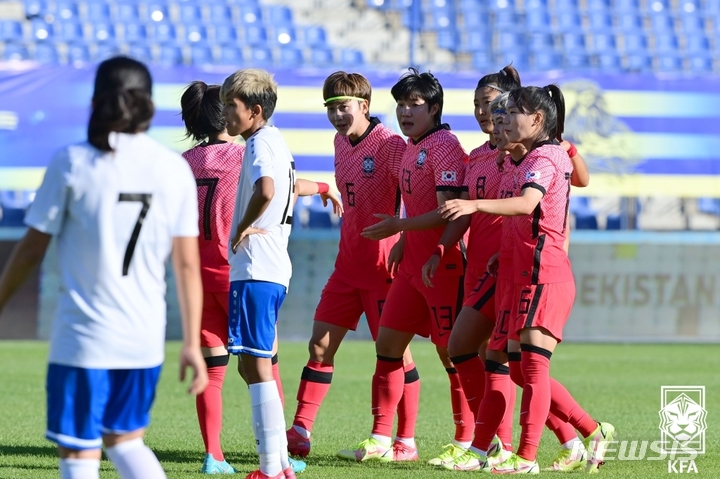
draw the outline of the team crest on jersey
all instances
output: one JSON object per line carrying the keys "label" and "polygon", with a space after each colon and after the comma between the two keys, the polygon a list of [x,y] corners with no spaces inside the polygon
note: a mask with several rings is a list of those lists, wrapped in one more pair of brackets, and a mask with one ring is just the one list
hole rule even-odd
{"label": "team crest on jersey", "polygon": [[362,171],[363,175],[371,175],[374,173],[375,169],[374,158],[372,157],[365,157],[363,160],[362,167]]}
{"label": "team crest on jersey", "polygon": [[418,155],[416,162],[416,167],[422,167],[424,164],[427,158],[427,152],[425,149],[421,149]]}

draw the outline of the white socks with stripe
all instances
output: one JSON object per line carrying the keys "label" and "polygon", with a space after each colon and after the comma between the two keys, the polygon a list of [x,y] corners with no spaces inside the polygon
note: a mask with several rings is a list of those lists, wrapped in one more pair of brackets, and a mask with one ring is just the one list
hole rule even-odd
{"label": "white socks with stripe", "polygon": [[287,440],[285,430],[284,412],[275,381],[270,381],[248,385],[251,399],[253,428],[256,437],[257,451],[259,455],[261,472],[269,476],[276,476],[289,466],[287,451]]}
{"label": "white socks with stripe", "polygon": [[61,479],[99,479],[99,474],[100,460],[94,459],[60,459],[60,463],[59,466]]}
{"label": "white socks with stripe", "polygon": [[112,447],[108,447],[105,451],[107,456],[114,465],[122,479],[166,479],[166,475],[154,453],[145,445],[142,438],[138,438],[123,442]]}

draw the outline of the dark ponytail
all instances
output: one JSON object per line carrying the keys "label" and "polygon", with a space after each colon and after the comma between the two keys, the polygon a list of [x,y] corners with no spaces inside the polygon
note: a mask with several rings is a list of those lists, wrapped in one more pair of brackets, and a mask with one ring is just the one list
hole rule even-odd
{"label": "dark ponytail", "polygon": [[186,138],[192,138],[198,142],[215,137],[224,131],[226,127],[222,114],[223,105],[220,99],[220,85],[209,86],[201,81],[193,81],[187,88],[181,98],[181,113],[186,129]]}
{"label": "dark ponytail", "polygon": [[154,106],[152,102],[152,80],[149,72],[143,64],[135,60],[121,56],[109,59],[101,63],[97,71],[94,88],[93,99],[93,107],[88,126],[88,140],[90,144],[103,151],[112,151],[108,136],[110,132],[134,133],[146,131],[149,127],[154,113]]}
{"label": "dark ponytail", "polygon": [[565,108],[564,97],[560,88],[556,85],[552,84],[544,87],[537,87],[533,86],[520,88],[512,91],[510,97],[521,112],[525,114],[532,114],[542,110],[544,115],[543,134],[548,138],[562,141],[562,133],[564,132]]}
{"label": "dark ponytail", "polygon": [[479,81],[477,85],[476,90],[481,88],[488,87],[494,88],[503,92],[509,92],[521,87],[521,82],[519,74],[515,68],[511,65],[507,65],[498,72],[485,75]]}

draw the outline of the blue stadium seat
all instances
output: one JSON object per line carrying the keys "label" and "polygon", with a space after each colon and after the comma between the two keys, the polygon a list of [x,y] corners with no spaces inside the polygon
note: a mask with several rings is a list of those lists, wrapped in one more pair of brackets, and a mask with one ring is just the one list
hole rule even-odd
{"label": "blue stadium seat", "polygon": [[237,31],[235,27],[229,24],[222,24],[215,27],[215,43],[222,45],[234,45],[238,44],[238,36]]}
{"label": "blue stadium seat", "polygon": [[622,65],[620,57],[613,52],[608,52],[606,53],[601,53],[596,56],[596,63],[599,70],[603,72],[614,72],[622,70]]}
{"label": "blue stadium seat", "polygon": [[683,13],[697,13],[701,10],[700,1],[698,0],[680,0],[677,4],[677,11],[682,14]]}
{"label": "blue stadium seat", "polygon": [[0,207],[0,227],[20,227],[24,226],[25,209],[23,208]]}
{"label": "blue stadium seat", "polygon": [[685,51],[690,54],[695,54],[710,55],[710,45],[709,41],[707,37],[701,34],[694,35],[689,35],[685,37]]}
{"label": "blue stadium seat", "polygon": [[456,21],[454,16],[444,11],[438,11],[431,14],[432,21],[429,27],[431,29],[443,29],[455,26]]}
{"label": "blue stadium seat", "polygon": [[524,35],[517,33],[505,31],[501,31],[496,33],[496,46],[495,50],[501,51],[510,50],[516,51],[523,50],[525,46]]}
{"label": "blue stadium seat", "polygon": [[37,43],[35,46],[35,50],[33,55],[33,59],[38,62],[46,64],[54,64],[59,62],[59,59],[57,51],[53,45],[48,43]]}
{"label": "blue stadium seat", "polygon": [[312,209],[308,208],[308,228],[314,228],[329,229],[333,227],[333,225],[330,212],[324,211],[319,211]]}
{"label": "blue stadium seat", "polygon": [[613,0],[613,11],[620,13],[634,13],[638,12],[639,8],[639,0]]}
{"label": "blue stadium seat", "polygon": [[182,3],[178,6],[179,10],[179,22],[187,24],[199,23],[202,19],[202,13],[199,4],[187,3]]}
{"label": "blue stadium seat", "polygon": [[575,218],[575,229],[582,230],[594,230],[598,229],[596,211],[591,208],[588,197],[574,195],[570,197],[569,207],[569,211]]}
{"label": "blue stadium seat", "polygon": [[209,47],[200,45],[193,45],[190,50],[190,57],[192,65],[204,65],[211,64],[215,63],[213,57],[212,51]]}
{"label": "blue stadium seat", "polygon": [[235,66],[244,64],[244,56],[242,50],[236,47],[229,46],[221,47],[219,59],[219,63],[223,65],[231,65]]}
{"label": "blue stadium seat", "polygon": [[267,30],[263,27],[254,25],[247,25],[244,30],[244,41],[249,45],[254,46],[259,45],[263,46],[267,44],[268,40]]}
{"label": "blue stadium seat", "polygon": [[91,26],[93,33],[93,37],[95,41],[103,43],[104,42],[113,42],[116,38],[116,31],[113,25],[108,23],[102,22],[93,22]]}
{"label": "blue stadium seat", "polygon": [[617,50],[617,46],[616,41],[614,36],[610,34],[598,34],[593,34],[592,41],[592,46],[591,51],[595,53],[600,54],[606,52],[614,52]]}
{"label": "blue stadium seat", "polygon": [[654,51],[661,53],[674,53],[678,51],[679,47],[678,41],[676,36],[672,34],[667,34],[665,35],[656,35],[654,38]]}
{"label": "blue stadium seat", "polygon": [[8,41],[21,40],[23,36],[23,31],[21,22],[11,21],[0,21],[0,41]]}
{"label": "blue stadium seat", "polygon": [[590,61],[589,56],[582,52],[578,52],[576,53],[566,53],[564,56],[564,65],[567,70],[576,71],[582,71],[590,69]]}
{"label": "blue stadium seat", "polygon": [[112,57],[120,55],[121,53],[120,49],[115,45],[109,44],[104,45],[99,45],[96,50],[92,58],[96,62],[100,62]]}
{"label": "blue stadium seat", "polygon": [[548,71],[562,68],[563,64],[561,57],[552,51],[537,51],[532,54],[532,62],[531,64],[534,71]]}
{"label": "blue stadium seat", "polygon": [[209,6],[209,22],[216,25],[221,24],[232,23],[233,19],[232,9],[229,6],[221,4],[214,3]]}
{"label": "blue stadium seat", "polygon": [[643,31],[643,24],[642,17],[628,13],[624,14],[620,14],[615,17],[617,29],[622,32],[631,33],[635,33]]}
{"label": "blue stadium seat", "polygon": [[144,43],[148,38],[148,34],[146,25],[141,24],[129,23],[124,25],[124,30],[123,41],[130,43]]}
{"label": "blue stadium seat", "polygon": [[487,30],[489,27],[489,17],[486,12],[480,11],[473,12],[469,12],[463,13],[463,24],[465,29],[477,29],[479,28]]}
{"label": "blue stadium seat", "polygon": [[140,21],[139,10],[137,4],[127,3],[122,3],[116,4],[116,15],[115,20],[124,23],[131,22],[135,23]]}
{"label": "blue stadium seat", "polygon": [[627,34],[623,36],[624,52],[629,53],[645,53],[648,47],[647,43],[647,39],[644,35],[640,34]]}
{"label": "blue stadium seat", "polygon": [[65,1],[61,0],[56,2],[52,11],[57,19],[64,21],[77,20],[79,16],[77,5],[74,1]]}
{"label": "blue stadium seat", "polygon": [[496,11],[508,11],[506,10],[515,11],[515,0],[488,0],[488,5],[491,10]]}
{"label": "blue stadium seat", "polygon": [[544,11],[548,11],[548,4],[547,0],[524,0],[524,7],[526,11],[539,10]]}
{"label": "blue stadium seat", "polygon": [[83,44],[69,44],[67,52],[68,63],[73,65],[85,63],[89,63],[91,60],[91,56],[89,50],[87,46]]}
{"label": "blue stadium seat", "polygon": [[563,47],[565,52],[569,52],[586,51],[586,45],[585,36],[581,34],[567,33],[563,35]]}
{"label": "blue stadium seat", "polygon": [[593,11],[588,15],[589,27],[590,31],[595,32],[606,32],[610,31],[613,27],[612,17],[604,11]]}
{"label": "blue stadium seat", "polygon": [[529,46],[531,51],[538,52],[550,52],[555,50],[554,43],[553,35],[546,33],[532,33],[528,35],[527,42]]}
{"label": "blue stadium seat", "polygon": [[110,20],[111,16],[111,12],[110,7],[107,3],[101,2],[88,2],[86,5],[86,14],[85,19],[91,21],[95,21],[104,22]]}
{"label": "blue stadium seat", "polygon": [[720,199],[716,198],[698,198],[697,202],[698,210],[703,213],[713,215],[720,216]]}
{"label": "blue stadium seat", "polygon": [[128,55],[133,58],[145,62],[152,62],[152,53],[150,49],[145,45],[130,45],[128,48]]}
{"label": "blue stadium seat", "polygon": [[554,5],[554,9],[556,13],[569,12],[574,12],[578,7],[579,0],[555,0]]}
{"label": "blue stadium seat", "polygon": [[650,13],[669,12],[670,8],[668,0],[646,0],[646,10]]}
{"label": "blue stadium seat", "polygon": [[272,66],[273,62],[272,52],[269,49],[261,47],[254,47],[250,49],[250,56],[249,61],[252,66],[259,67],[268,67]]}
{"label": "blue stadium seat", "polygon": [[707,0],[702,3],[702,11],[703,15],[707,16],[712,18],[720,15],[720,2],[709,0]]}
{"label": "blue stadium seat", "polygon": [[401,22],[404,27],[409,29],[418,31],[422,29],[424,25],[424,15],[420,14],[414,20],[413,18],[412,11],[408,9],[401,10]]}
{"label": "blue stadium seat", "polygon": [[714,68],[713,67],[713,61],[711,56],[705,55],[700,56],[688,56],[688,66],[690,71],[694,73],[703,74],[712,73]]}
{"label": "blue stadium seat", "polygon": [[537,10],[528,12],[526,16],[526,27],[527,31],[532,32],[547,32],[551,30],[551,21],[547,11]]}
{"label": "blue stadium seat", "polygon": [[340,51],[340,60],[342,65],[350,67],[356,67],[364,65],[364,58],[362,52],[356,49],[345,48]]}
{"label": "blue stadium seat", "polygon": [[57,22],[53,24],[53,39],[69,42],[82,41],[85,39],[83,25],[73,22]]}
{"label": "blue stadium seat", "polygon": [[159,22],[153,25],[153,40],[158,43],[174,43],[178,38],[177,31],[174,25],[170,23],[164,22]]}
{"label": "blue stadium seat", "polygon": [[609,0],[586,0],[586,6],[589,11],[607,11],[610,9],[610,5]]}
{"label": "blue stadium seat", "polygon": [[497,30],[501,29],[504,30],[517,30],[520,26],[517,15],[511,10],[503,10],[495,13],[494,18],[494,28]]}
{"label": "blue stadium seat", "polygon": [[483,72],[487,71],[494,66],[489,56],[486,51],[475,51],[472,56],[472,67],[476,70]]}
{"label": "blue stadium seat", "polygon": [[304,44],[308,46],[314,47],[327,46],[327,36],[326,31],[323,27],[315,26],[308,26],[303,31],[304,35],[303,36]]}
{"label": "blue stadium seat", "polygon": [[48,39],[52,36],[53,30],[48,24],[41,20],[31,20],[31,26],[32,38],[35,40],[40,40],[40,41]]}
{"label": "blue stadium seat", "polygon": [[191,44],[204,44],[207,42],[208,36],[207,30],[205,26],[196,24],[185,25],[184,32],[184,41]]}
{"label": "blue stadium seat", "polygon": [[647,72],[652,71],[652,61],[650,57],[642,53],[634,53],[626,56],[626,70],[633,72]]}
{"label": "blue stadium seat", "polygon": [[48,12],[47,0],[24,0],[23,4],[24,4],[25,13],[28,18],[39,16]]}
{"label": "blue stadium seat", "polygon": [[334,64],[333,54],[331,50],[327,48],[315,48],[311,50],[311,62],[314,66],[321,67],[328,67]]}
{"label": "blue stadium seat", "polygon": [[295,28],[285,26],[275,27],[272,36],[272,41],[277,43],[281,45],[295,45],[297,42],[297,34]]}
{"label": "blue stadium seat", "polygon": [[288,47],[280,48],[279,59],[279,63],[281,67],[288,68],[297,68],[303,66],[304,62],[303,54],[300,49]]}
{"label": "blue stadium seat", "polygon": [[27,47],[23,45],[15,43],[6,43],[3,54],[3,58],[6,60],[19,61],[24,60],[28,60],[30,57]]}
{"label": "blue stadium seat", "polygon": [[495,65],[496,71],[503,67],[507,65],[512,64],[518,71],[522,71],[528,68],[527,56],[523,52],[515,51],[503,51],[496,55],[495,61]]}
{"label": "blue stadium seat", "polygon": [[449,50],[455,52],[459,50],[463,46],[459,38],[459,32],[453,28],[448,29],[441,29],[436,32],[437,36],[437,41],[438,47]]}
{"label": "blue stadium seat", "polygon": [[161,64],[165,66],[174,66],[183,64],[183,56],[182,51],[179,47],[170,45],[163,45],[160,50],[158,61]]}
{"label": "blue stadium seat", "polygon": [[466,51],[477,52],[487,48],[492,45],[491,37],[489,35],[486,31],[478,30],[472,30],[466,32],[461,38],[461,50]]}
{"label": "blue stadium seat", "polygon": [[242,23],[247,24],[260,24],[262,21],[262,14],[260,8],[256,6],[248,5],[241,5],[239,8],[239,18]]}
{"label": "blue stadium seat", "polygon": [[698,15],[692,14],[694,15],[682,15],[680,18],[680,23],[682,30],[688,34],[702,34],[705,30],[705,19]]}
{"label": "blue stadium seat", "polygon": [[661,55],[656,58],[656,63],[655,67],[658,72],[668,73],[671,72],[678,72],[683,70],[683,63],[680,57],[673,55]]}
{"label": "blue stadium seat", "polygon": [[675,28],[674,21],[673,17],[667,15],[661,14],[649,15],[651,30],[658,34],[669,33],[673,33]]}
{"label": "blue stadium seat", "polygon": [[606,230],[622,230],[622,216],[619,214],[608,214],[606,218]]}
{"label": "blue stadium seat", "polygon": [[279,26],[293,26],[293,19],[292,10],[286,6],[280,5],[269,5],[266,9],[267,16],[262,18],[268,25]]}
{"label": "blue stadium seat", "polygon": [[163,3],[153,3],[147,5],[146,12],[147,16],[145,20],[149,22],[169,22],[170,20],[169,10],[167,5]]}

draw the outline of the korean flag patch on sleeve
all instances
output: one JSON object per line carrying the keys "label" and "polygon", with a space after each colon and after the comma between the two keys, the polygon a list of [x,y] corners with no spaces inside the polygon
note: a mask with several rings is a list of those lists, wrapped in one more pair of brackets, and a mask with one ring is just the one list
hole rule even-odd
{"label": "korean flag patch on sleeve", "polygon": [[446,182],[453,182],[457,180],[457,173],[454,171],[442,171],[441,176],[441,181]]}
{"label": "korean flag patch on sleeve", "polygon": [[541,176],[541,172],[539,171],[531,171],[526,173],[526,181],[529,182],[534,182],[540,180]]}

